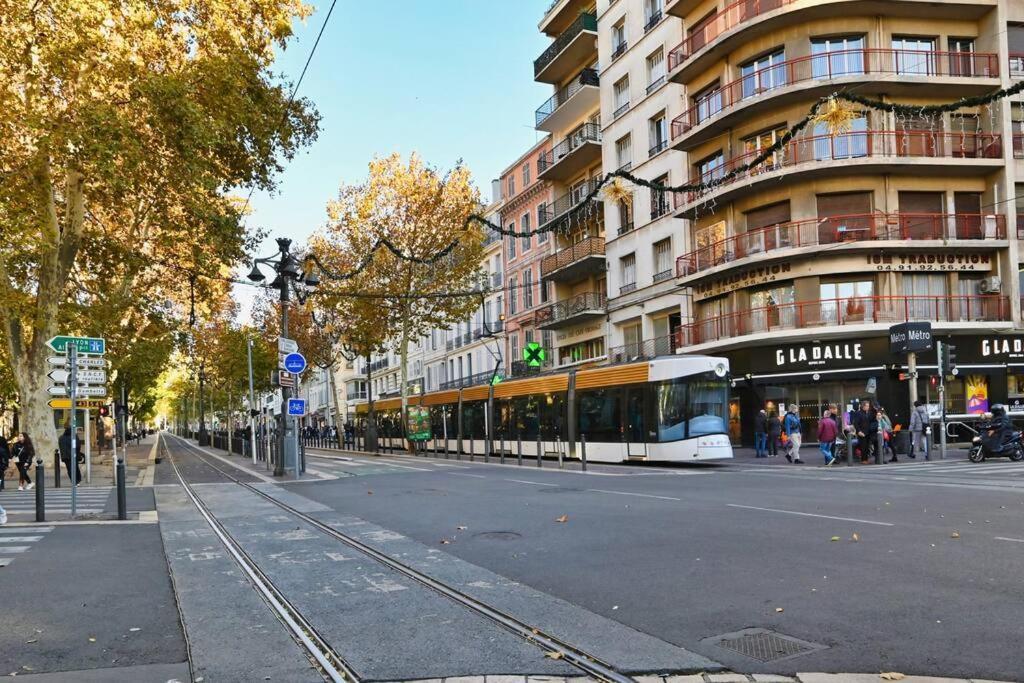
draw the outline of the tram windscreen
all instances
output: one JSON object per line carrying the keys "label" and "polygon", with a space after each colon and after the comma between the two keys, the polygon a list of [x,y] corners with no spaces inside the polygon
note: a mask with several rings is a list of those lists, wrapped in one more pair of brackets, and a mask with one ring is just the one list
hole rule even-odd
{"label": "tram windscreen", "polygon": [[662,383],[657,386],[658,436],[659,442],[669,442],[711,434],[726,433],[728,400],[728,383],[721,379],[701,379],[687,378]]}

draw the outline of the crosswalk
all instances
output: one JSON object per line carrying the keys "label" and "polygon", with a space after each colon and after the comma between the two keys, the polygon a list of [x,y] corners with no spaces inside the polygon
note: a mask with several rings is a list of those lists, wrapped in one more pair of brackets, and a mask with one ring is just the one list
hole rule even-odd
{"label": "crosswalk", "polygon": [[[80,514],[95,514],[102,513],[112,495],[113,487],[82,487],[77,490],[76,512]],[[6,510],[9,516],[35,515],[35,490],[19,491],[9,488],[0,492],[0,506]],[[45,508],[47,513],[71,513],[71,489],[65,486],[59,489],[49,488],[45,489]]]}
{"label": "crosswalk", "polygon": [[33,544],[43,539],[46,534],[53,531],[54,527],[50,526],[28,527],[8,527],[0,527],[0,568],[7,567],[18,557],[29,551]]}
{"label": "crosswalk", "polygon": [[885,480],[912,484],[1024,490],[1024,462],[1017,463],[1002,459],[994,459],[979,464],[960,458],[952,460],[913,461],[887,464],[883,466],[860,465],[850,468],[840,463],[832,467],[797,467],[789,466],[775,467],[745,468],[743,472],[798,477],[818,477],[846,481]]}

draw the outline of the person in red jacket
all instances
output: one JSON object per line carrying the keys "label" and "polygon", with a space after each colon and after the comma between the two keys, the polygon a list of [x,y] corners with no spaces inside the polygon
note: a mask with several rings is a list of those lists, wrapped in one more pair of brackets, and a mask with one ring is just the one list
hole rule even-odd
{"label": "person in red jacket", "polygon": [[832,419],[830,410],[826,409],[818,423],[818,435],[819,447],[824,458],[825,465],[830,465],[834,462],[833,447],[838,435],[838,430],[835,421]]}

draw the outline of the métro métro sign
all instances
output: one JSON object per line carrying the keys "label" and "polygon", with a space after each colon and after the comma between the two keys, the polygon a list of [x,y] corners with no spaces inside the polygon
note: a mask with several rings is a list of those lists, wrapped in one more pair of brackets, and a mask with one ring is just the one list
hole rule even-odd
{"label": "m\u00e9tro m\u00e9tro sign", "polygon": [[933,340],[930,322],[906,322],[891,326],[889,330],[890,350],[891,354],[904,354],[910,352],[915,352],[931,350],[933,346]]}

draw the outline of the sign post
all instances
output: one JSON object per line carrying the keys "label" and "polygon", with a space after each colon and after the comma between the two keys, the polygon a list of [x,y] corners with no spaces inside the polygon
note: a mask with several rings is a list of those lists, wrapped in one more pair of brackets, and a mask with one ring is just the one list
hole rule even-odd
{"label": "sign post", "polygon": [[[931,322],[906,322],[891,326],[889,330],[890,344],[890,351],[895,355],[906,354],[909,379],[909,399],[908,426],[910,418],[914,413],[918,399],[917,370],[917,352],[931,350],[933,346]],[[914,447],[913,442],[910,447],[912,452]]]}
{"label": "sign post", "polygon": [[71,344],[65,344],[69,374],[67,380],[67,392],[72,406],[69,412],[70,418],[70,448],[68,470],[71,488],[71,518],[76,517],[77,507],[77,410],[75,404],[77,389],[77,362],[78,346]]}
{"label": "sign post", "polygon": [[306,413],[306,403],[305,399],[299,398],[288,398],[287,409],[288,419],[292,420],[294,424],[295,446],[294,460],[295,474],[296,479],[300,479],[300,469],[299,456],[300,452],[299,443],[299,427],[297,418],[304,416]]}
{"label": "sign post", "polygon": [[946,438],[946,415],[945,392],[945,376],[946,370],[943,359],[944,353],[944,342],[936,341],[936,353],[938,361],[939,387],[938,386],[941,413],[940,422],[940,459],[945,459],[947,447]]}

